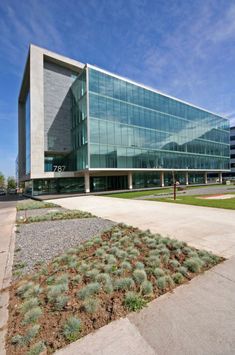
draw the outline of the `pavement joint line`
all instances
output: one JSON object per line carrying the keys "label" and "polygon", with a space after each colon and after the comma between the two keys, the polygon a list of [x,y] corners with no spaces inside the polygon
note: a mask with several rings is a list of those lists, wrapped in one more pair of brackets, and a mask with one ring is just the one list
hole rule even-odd
{"label": "pavement joint line", "polygon": [[[225,279],[233,283],[235,283],[235,281],[225,276],[218,272],[213,270],[212,268],[211,271],[212,272]],[[219,263],[218,265],[220,265]]]}

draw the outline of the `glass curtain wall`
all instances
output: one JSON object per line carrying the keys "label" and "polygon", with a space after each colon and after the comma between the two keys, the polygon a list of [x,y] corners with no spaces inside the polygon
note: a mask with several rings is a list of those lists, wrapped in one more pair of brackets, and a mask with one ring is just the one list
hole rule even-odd
{"label": "glass curtain wall", "polygon": [[88,167],[88,160],[87,137],[87,101],[86,78],[86,70],[84,70],[78,77],[73,84],[71,89],[72,107],[72,115],[71,113],[72,121],[72,131],[71,133],[72,137],[73,155],[74,165],[74,170],[80,170],[84,169]]}
{"label": "glass curtain wall", "polygon": [[199,169],[229,169],[229,125],[228,120],[181,102],[104,73],[92,68],[88,68],[89,78],[89,108],[90,130],[90,168],[141,168]]}
{"label": "glass curtain wall", "polygon": [[30,146],[31,142],[30,144],[30,93],[28,92],[25,104],[25,136],[26,140],[24,141],[26,142],[25,149],[26,167],[26,175],[30,174],[31,168],[31,161]]}

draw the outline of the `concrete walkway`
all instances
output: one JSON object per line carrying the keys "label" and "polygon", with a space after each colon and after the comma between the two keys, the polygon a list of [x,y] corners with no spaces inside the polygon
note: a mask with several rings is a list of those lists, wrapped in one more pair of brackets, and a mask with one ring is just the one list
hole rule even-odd
{"label": "concrete walkway", "polygon": [[187,284],[180,286],[172,293],[168,293],[155,300],[145,309],[138,313],[132,313],[127,318],[116,321],[106,326],[61,350],[55,354],[60,355],[75,355],[79,354],[88,355],[150,355],[154,354],[161,355],[231,355],[235,353],[235,257],[234,257],[224,263],[197,277]]}
{"label": "concrete walkway", "polygon": [[16,203],[15,201],[11,202],[1,201],[0,199],[0,353],[1,355],[5,354],[5,336],[7,328],[8,310],[7,308],[8,306],[9,295],[7,290],[3,292],[3,289],[7,288],[10,284],[11,278],[11,273],[14,251],[14,233],[13,233],[16,214],[16,210],[15,207]]}
{"label": "concrete walkway", "polygon": [[160,202],[137,200],[133,200],[96,196],[82,196],[78,197],[57,199],[56,203],[66,208],[73,209],[79,209],[84,211],[88,211],[100,217],[109,219],[118,222],[123,222],[130,225],[138,227],[143,230],[149,229],[153,232],[159,233],[163,235],[169,235],[170,237],[185,241],[191,245],[201,249],[206,249],[225,257],[230,257],[235,255],[235,211],[222,209],[175,204]]}

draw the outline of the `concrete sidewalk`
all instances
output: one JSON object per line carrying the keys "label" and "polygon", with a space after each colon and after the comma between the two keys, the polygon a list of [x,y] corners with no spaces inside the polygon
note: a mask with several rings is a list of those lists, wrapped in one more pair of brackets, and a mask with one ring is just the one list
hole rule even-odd
{"label": "concrete sidewalk", "polygon": [[14,252],[14,229],[16,214],[16,207],[15,209],[16,202],[11,203],[5,202],[0,202],[0,353],[1,355],[5,354],[5,336],[7,328],[8,311],[7,307],[8,307],[9,296],[8,291],[1,291],[10,285],[11,279],[11,275],[12,267]]}
{"label": "concrete sidewalk", "polygon": [[230,257],[235,255],[235,211],[222,209],[185,205],[139,200],[132,200],[108,197],[90,196],[85,196],[81,197],[75,197],[56,200],[56,203],[66,208],[73,209],[78,209],[90,212],[100,217],[109,219],[118,222],[122,222],[139,228],[143,230],[149,229],[153,232],[172,237],[186,242],[195,247],[208,250],[225,257]]}
{"label": "concrete sidewalk", "polygon": [[178,287],[173,293],[169,293],[151,302],[147,308],[137,313],[130,314],[127,318],[116,321],[104,327],[82,339],[57,352],[56,355],[75,355],[79,354],[88,355],[150,355],[154,354],[161,355],[230,355],[235,354],[235,256],[229,260],[202,275],[198,276],[189,283]]}

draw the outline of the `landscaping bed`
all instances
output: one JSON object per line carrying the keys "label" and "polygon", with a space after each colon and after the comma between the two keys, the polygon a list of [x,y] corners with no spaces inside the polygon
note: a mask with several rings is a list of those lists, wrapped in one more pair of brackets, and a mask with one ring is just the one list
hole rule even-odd
{"label": "landscaping bed", "polygon": [[59,206],[50,202],[37,201],[33,200],[30,199],[30,200],[19,202],[17,205],[17,211],[26,210],[37,209],[46,208],[50,208],[57,207]]}
{"label": "landscaping bed", "polygon": [[13,274],[14,278],[19,277],[27,273],[32,272],[36,263],[47,263],[57,255],[72,247],[78,246],[78,244],[111,227],[114,223],[108,220],[97,218],[87,218],[83,219],[77,219],[54,221],[49,221],[27,224],[18,225],[17,230],[15,244],[15,250]]}
{"label": "landscaping bed", "polygon": [[25,224],[38,222],[47,221],[65,220],[72,219],[86,218],[90,218],[94,217],[91,213],[78,210],[77,210],[56,209],[52,210],[48,210],[50,211],[46,213],[37,213],[38,210],[34,210],[35,214],[28,215],[24,213],[18,218],[17,219],[17,224]]}
{"label": "landscaping bed", "polygon": [[[164,238],[157,234],[152,234],[148,231],[143,232],[133,227],[122,225],[115,225],[109,230],[103,232],[101,236],[95,237],[65,252],[56,258],[45,268],[38,268],[37,272],[27,276],[12,285],[10,292],[9,319],[7,341],[7,354],[40,354],[35,349],[47,349],[48,354],[79,338],[84,336],[114,320],[124,316],[129,312],[138,310],[145,306],[150,301],[173,289],[178,285],[186,282],[195,276],[224,260],[205,251],[199,251],[183,242],[168,238]],[[20,227],[30,227],[30,225]]]}

